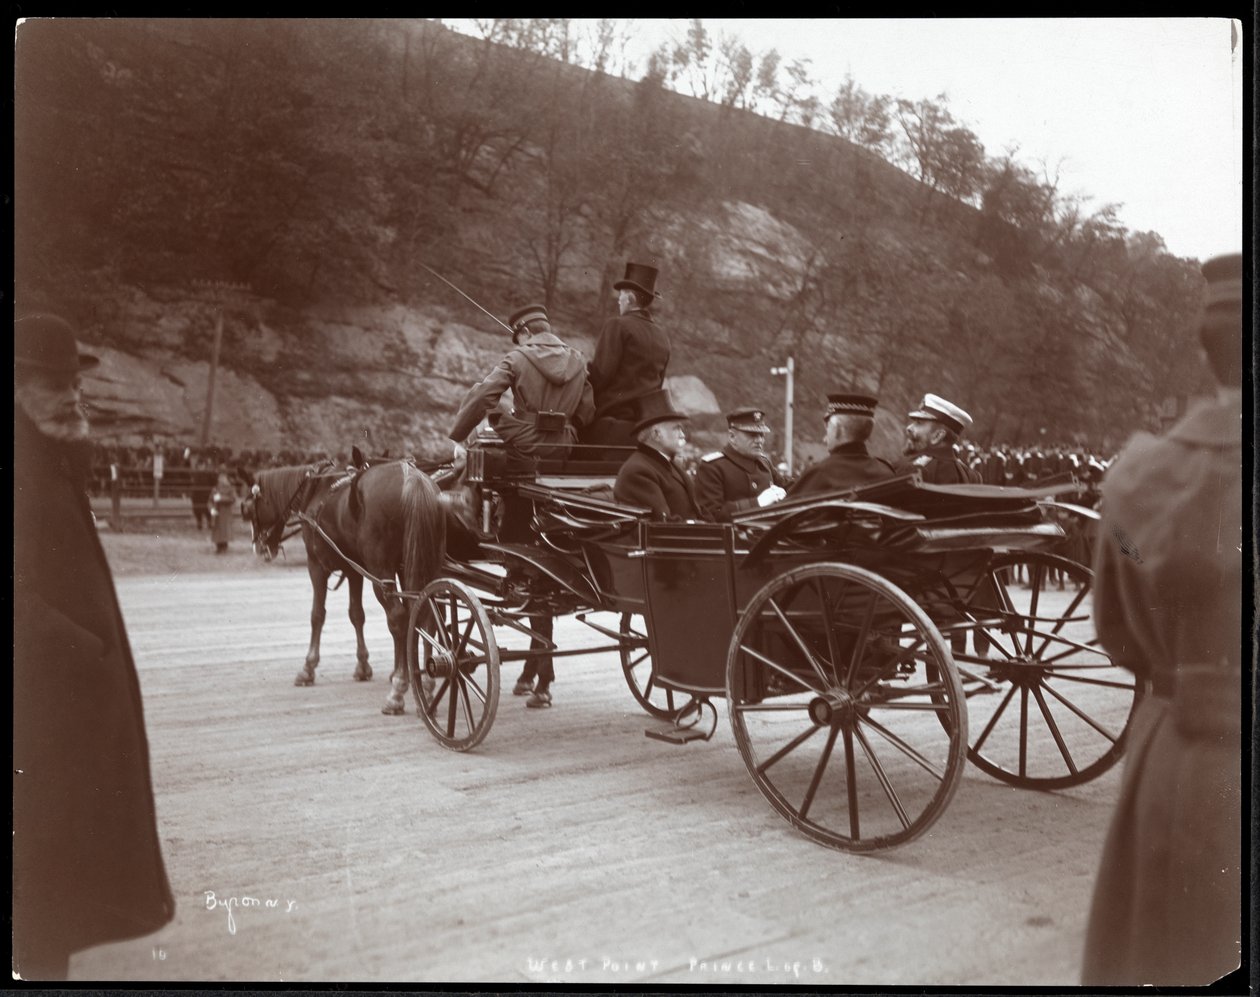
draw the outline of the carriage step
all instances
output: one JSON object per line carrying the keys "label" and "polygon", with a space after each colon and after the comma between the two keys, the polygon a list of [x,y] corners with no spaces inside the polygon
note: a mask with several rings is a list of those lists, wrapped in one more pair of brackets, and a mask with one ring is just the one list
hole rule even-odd
{"label": "carriage step", "polygon": [[699,728],[679,728],[671,726],[664,728],[648,728],[644,730],[644,736],[669,743],[678,744],[684,744],[698,740],[707,740],[711,733]]}

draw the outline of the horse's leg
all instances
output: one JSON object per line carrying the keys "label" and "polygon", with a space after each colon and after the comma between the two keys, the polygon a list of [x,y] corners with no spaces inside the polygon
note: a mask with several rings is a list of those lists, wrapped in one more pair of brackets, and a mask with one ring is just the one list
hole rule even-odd
{"label": "horse's leg", "polygon": [[406,641],[408,637],[409,607],[405,600],[385,593],[380,587],[374,585],[374,590],[385,611],[389,628],[394,644],[394,668],[390,678],[390,688],[381,712],[387,715],[401,715],[405,713],[405,695],[409,687],[406,659]]}
{"label": "horse's leg", "polygon": [[357,664],[354,674],[355,681],[366,681],[371,679],[373,674],[369,662],[369,654],[364,635],[365,613],[362,600],[363,590],[363,578],[357,571],[348,571],[346,575],[349,587],[349,617],[355,631],[356,641]]}
{"label": "horse's leg", "polygon": [[308,573],[312,582],[313,595],[311,615],[311,634],[309,647],[303,667],[296,676],[294,684],[298,686],[309,686],[315,683],[315,670],[319,663],[321,635],[326,616],[327,575],[312,558],[308,557]]}

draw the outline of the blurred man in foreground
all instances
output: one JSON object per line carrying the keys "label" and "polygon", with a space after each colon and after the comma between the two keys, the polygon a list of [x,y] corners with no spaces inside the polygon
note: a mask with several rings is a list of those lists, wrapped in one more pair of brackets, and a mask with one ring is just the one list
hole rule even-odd
{"label": "blurred man in foreground", "polygon": [[[1242,259],[1236,255],[1210,259],[1203,267],[1207,290],[1198,337],[1219,386],[1215,397],[1198,402],[1165,436],[1135,435],[1105,478],[1102,491],[1103,516],[1095,560],[1094,616],[1100,641],[1116,662],[1152,684],[1132,721],[1119,803],[1106,841],[1090,916],[1082,978],[1086,986],[1201,985],[1210,983],[1239,967],[1242,943],[1241,831],[1242,827],[1241,753],[1250,742],[1241,738],[1242,670]],[[1246,637],[1249,647],[1254,636],[1254,619],[1248,613]]]}
{"label": "blurred man in foreground", "polygon": [[81,401],[80,371],[97,365],[96,358],[78,353],[74,330],[63,320],[51,315],[32,315],[15,321],[14,590],[13,971],[26,980],[64,980],[72,952],[149,933],[169,922],[175,911],[159,844],[139,683],[112,580],[86,496],[92,447]]}

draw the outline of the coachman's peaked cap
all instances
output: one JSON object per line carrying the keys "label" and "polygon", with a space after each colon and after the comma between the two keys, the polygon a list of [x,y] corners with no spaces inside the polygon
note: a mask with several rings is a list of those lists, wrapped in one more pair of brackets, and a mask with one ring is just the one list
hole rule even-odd
{"label": "coachman's peaked cap", "polygon": [[876,397],[864,394],[842,393],[834,393],[827,396],[828,402],[824,415],[825,420],[836,414],[848,414],[874,416],[878,401]]}
{"label": "coachman's peaked cap", "polygon": [[640,418],[633,428],[632,433],[636,436],[645,429],[659,422],[681,420],[687,420],[688,416],[675,410],[667,388],[660,388],[639,399]]}
{"label": "coachman's peaked cap", "polygon": [[540,304],[531,304],[518,309],[510,315],[508,322],[509,327],[514,333],[522,328],[528,322],[536,320],[549,321],[548,315],[545,306]]}
{"label": "coachman's peaked cap", "polygon": [[613,284],[614,290],[635,289],[653,297],[661,296],[655,289],[655,285],[658,274],[658,269],[649,265],[627,262],[623,279]]}
{"label": "coachman's peaked cap", "polygon": [[72,374],[97,366],[98,357],[79,351],[74,329],[65,319],[49,313],[36,313],[20,317],[14,321],[14,365]]}
{"label": "coachman's peaked cap", "polygon": [[741,409],[732,412],[726,416],[729,429],[758,434],[767,434],[771,432],[771,428],[766,424],[763,411],[759,409]]}
{"label": "coachman's peaked cap", "polygon": [[909,413],[909,418],[930,420],[938,422],[958,433],[962,433],[972,425],[973,419],[966,411],[946,400],[933,394],[926,394],[918,409]]}

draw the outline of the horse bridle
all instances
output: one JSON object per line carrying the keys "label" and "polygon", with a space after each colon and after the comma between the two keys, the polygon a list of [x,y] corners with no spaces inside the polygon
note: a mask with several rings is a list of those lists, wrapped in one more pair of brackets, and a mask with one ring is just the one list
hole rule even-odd
{"label": "horse bridle", "polygon": [[251,512],[251,522],[254,532],[256,549],[260,541],[263,545],[263,553],[266,560],[273,559],[283,542],[302,531],[300,523],[295,523],[290,529],[289,521],[305,503],[302,499],[315,476],[335,464],[330,458],[308,468],[297,487],[284,505],[282,511],[274,523],[264,529],[259,522],[259,498],[262,494],[262,487],[256,481],[251,490],[253,505]]}

